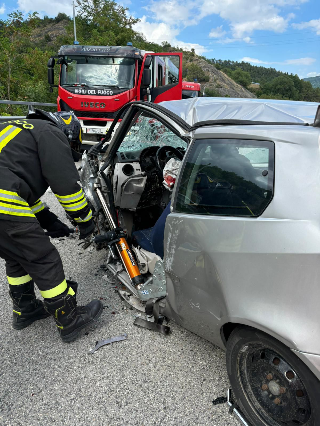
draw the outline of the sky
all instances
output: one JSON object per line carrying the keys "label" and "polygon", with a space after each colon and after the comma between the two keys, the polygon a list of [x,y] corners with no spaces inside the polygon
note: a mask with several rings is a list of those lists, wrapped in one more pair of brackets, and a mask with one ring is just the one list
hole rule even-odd
{"label": "sky", "polygon": [[[129,8],[129,14],[141,20],[133,27],[137,31],[143,33],[148,41],[159,43],[167,41],[173,45],[188,49],[194,48],[197,53],[208,58],[225,59],[248,62],[252,64],[275,68],[285,72],[296,74],[301,78],[320,75],[320,0],[199,0],[195,1],[187,0],[120,0],[120,4]],[[72,16],[72,0],[0,0],[0,19],[6,19],[9,12],[17,10],[27,13],[36,11],[42,16],[55,17],[60,11]]]}

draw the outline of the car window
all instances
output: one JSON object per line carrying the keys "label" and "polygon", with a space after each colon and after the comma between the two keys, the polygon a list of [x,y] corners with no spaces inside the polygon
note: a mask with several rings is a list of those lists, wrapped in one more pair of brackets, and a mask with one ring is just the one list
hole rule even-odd
{"label": "car window", "polygon": [[177,195],[176,211],[194,214],[237,216],[244,216],[255,217],[260,215],[271,201],[273,194],[274,156],[274,143],[269,141],[254,141],[231,139],[207,139],[196,141],[191,150],[184,168]]}
{"label": "car window", "polygon": [[188,144],[174,133],[161,122],[155,118],[145,113],[139,113],[135,117],[129,130],[123,140],[118,150],[118,151],[123,152],[134,151],[152,146],[171,146],[176,148],[180,147],[186,149]]}

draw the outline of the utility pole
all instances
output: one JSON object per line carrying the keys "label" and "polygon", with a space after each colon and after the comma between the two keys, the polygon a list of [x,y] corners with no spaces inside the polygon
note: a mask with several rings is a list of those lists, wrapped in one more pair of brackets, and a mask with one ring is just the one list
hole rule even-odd
{"label": "utility pole", "polygon": [[73,0],[73,14],[74,30],[74,40],[73,44],[76,45],[77,45],[80,43],[77,41],[76,30],[75,13],[75,3]]}

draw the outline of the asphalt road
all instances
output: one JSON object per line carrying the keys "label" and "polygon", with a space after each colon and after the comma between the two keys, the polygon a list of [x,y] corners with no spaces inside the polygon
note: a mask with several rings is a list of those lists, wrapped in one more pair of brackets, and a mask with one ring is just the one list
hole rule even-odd
{"label": "asphalt road", "polygon": [[[82,249],[77,238],[68,238],[61,240],[53,240],[59,251],[65,267],[66,277],[78,281],[80,285],[78,301],[83,304],[95,298],[102,298],[105,308],[100,320],[87,334],[70,344],[61,343],[52,318],[39,321],[22,331],[14,331],[11,327],[12,308],[5,277],[4,263],[0,258],[0,294],[2,306],[0,312],[0,425],[11,426],[57,425],[61,426],[130,425],[148,426],[153,425],[193,425],[229,426],[238,425],[237,421],[228,414],[227,404],[213,406],[212,400],[220,396],[225,396],[228,385],[224,352],[210,343],[171,322],[172,334],[167,337],[133,326],[136,312],[127,308],[118,295],[112,278],[107,282],[101,278],[105,273],[99,266],[104,264],[105,252]],[[129,335],[127,340],[103,347],[91,356],[88,352],[98,340],[125,334]],[[65,220],[64,213],[52,193],[47,193],[43,198],[55,213]]]}

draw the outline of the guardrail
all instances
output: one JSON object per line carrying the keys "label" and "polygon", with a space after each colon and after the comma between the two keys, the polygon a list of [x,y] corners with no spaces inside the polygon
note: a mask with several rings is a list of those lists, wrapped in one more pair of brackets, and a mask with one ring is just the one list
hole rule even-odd
{"label": "guardrail", "polygon": [[[27,101],[18,101],[4,100],[0,100],[0,104],[13,105],[23,105],[28,107],[28,113],[33,112],[35,106],[44,106],[54,107],[58,106],[54,103],[31,102]],[[0,121],[19,119],[25,118],[25,116],[0,116]]]}

